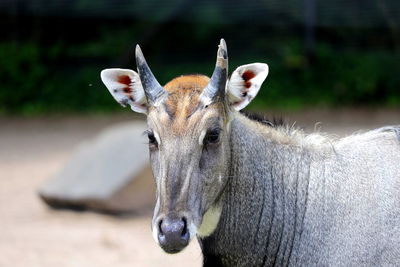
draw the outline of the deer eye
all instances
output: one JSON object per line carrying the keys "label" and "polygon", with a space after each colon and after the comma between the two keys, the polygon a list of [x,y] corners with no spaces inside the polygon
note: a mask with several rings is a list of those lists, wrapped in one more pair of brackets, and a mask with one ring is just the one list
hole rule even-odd
{"label": "deer eye", "polygon": [[221,129],[219,128],[212,128],[214,129],[209,129],[206,134],[203,141],[203,145],[214,144],[218,143],[220,139],[220,135]]}
{"label": "deer eye", "polygon": [[150,146],[151,145],[155,146],[159,145],[157,143],[157,141],[153,132],[151,131],[147,131],[147,134]]}

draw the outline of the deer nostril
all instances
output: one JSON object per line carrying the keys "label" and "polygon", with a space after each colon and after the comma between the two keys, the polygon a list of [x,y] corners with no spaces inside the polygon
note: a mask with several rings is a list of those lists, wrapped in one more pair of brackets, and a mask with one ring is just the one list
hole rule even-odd
{"label": "deer nostril", "polygon": [[186,236],[188,232],[187,225],[187,221],[185,217],[183,217],[182,220],[183,224],[183,228],[181,234],[182,237],[185,237]]}
{"label": "deer nostril", "polygon": [[163,235],[162,225],[163,221],[162,219],[160,220],[159,221],[158,226],[159,234]]}

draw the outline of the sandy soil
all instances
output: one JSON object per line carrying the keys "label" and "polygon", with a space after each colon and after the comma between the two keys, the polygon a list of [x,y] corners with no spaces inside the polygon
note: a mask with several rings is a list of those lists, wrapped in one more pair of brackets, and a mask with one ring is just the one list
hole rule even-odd
{"label": "sandy soil", "polygon": [[[116,217],[88,212],[79,212],[52,210],[40,201],[36,193],[37,187],[58,171],[68,159],[76,146],[83,140],[93,137],[102,129],[118,122],[132,120],[132,116],[124,115],[103,116],[58,117],[29,119],[13,118],[0,118],[0,267],[37,266],[43,267],[60,266],[200,266],[202,257],[196,242],[192,242],[190,246],[178,255],[168,255],[162,252],[152,238],[150,227],[151,210],[145,211],[142,216]],[[288,117],[290,122],[298,121],[299,125],[305,125],[306,129],[312,130],[316,122],[322,122],[322,130],[339,135],[349,134],[359,129],[369,129],[385,125],[400,124],[400,110],[377,111],[369,110],[343,110],[339,111],[319,110],[311,110],[299,113],[270,112],[271,114]]]}

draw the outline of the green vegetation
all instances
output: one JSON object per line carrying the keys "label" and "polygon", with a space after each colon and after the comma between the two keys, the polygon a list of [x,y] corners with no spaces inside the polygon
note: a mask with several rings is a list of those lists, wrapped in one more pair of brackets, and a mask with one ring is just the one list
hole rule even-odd
{"label": "green vegetation", "polygon": [[[187,73],[211,73],[214,63],[215,46],[222,31],[228,42],[231,58],[230,65],[231,71],[239,65],[257,61],[269,63],[270,74],[258,96],[252,105],[253,108],[281,108],[292,109],[309,106],[369,105],[392,106],[400,106],[400,54],[382,44],[363,47],[332,43],[326,38],[320,40],[315,44],[314,54],[311,58],[305,56],[302,37],[292,32],[272,32],[267,36],[259,36],[243,48],[243,43],[234,38],[238,38],[235,25],[188,25],[184,24],[168,25],[173,29],[171,35],[154,34],[146,39],[135,38],[135,36],[143,36],[154,24],[132,23],[124,27],[120,25],[111,27],[101,26],[87,38],[58,38],[43,41],[43,37],[32,36],[18,41],[12,40],[0,41],[0,114],[45,114],[55,112],[106,112],[120,109],[100,81],[99,73],[104,68],[110,67],[135,68],[133,57],[133,47],[135,43],[145,39],[144,52],[159,81],[164,83],[175,76]],[[185,41],[179,34],[184,29],[193,33],[190,40]],[[370,35],[367,30],[361,34]]]}
{"label": "green vegetation", "polygon": [[297,42],[285,46],[280,57],[274,58],[270,63],[270,75],[255,104],[258,107],[273,106],[282,108],[292,108],[317,105],[326,106],[374,105],[387,106],[400,106],[400,77],[397,72],[400,68],[400,56],[386,50],[336,49],[328,43],[318,43],[312,63],[308,63],[307,59],[302,54]]}

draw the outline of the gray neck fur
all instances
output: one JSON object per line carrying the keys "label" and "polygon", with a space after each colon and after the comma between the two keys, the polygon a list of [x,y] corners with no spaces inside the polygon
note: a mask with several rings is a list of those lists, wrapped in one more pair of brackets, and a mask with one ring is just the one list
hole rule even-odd
{"label": "gray neck fur", "polygon": [[[221,255],[221,260],[224,265],[234,264],[242,266],[247,264],[259,266],[287,264],[294,247],[294,243],[299,239],[306,206],[311,154],[303,148],[287,146],[285,147],[266,138],[260,133],[249,131],[248,126],[243,122],[244,118],[233,120],[231,126],[231,157],[229,179],[220,200],[224,205],[218,227],[212,236],[203,241],[207,243],[214,243],[210,251],[204,251],[206,253]],[[260,253],[261,249],[265,253]]]}
{"label": "gray neck fur", "polygon": [[[227,266],[297,266],[312,263],[316,264],[339,263],[347,264],[346,253],[334,255],[329,247],[323,247],[330,242],[326,238],[327,233],[332,233],[332,227],[352,222],[336,223],[329,219],[341,212],[335,211],[343,206],[335,197],[334,193],[343,179],[353,174],[357,169],[348,172],[341,168],[343,157],[347,152],[339,153],[331,142],[319,143],[318,149],[299,142],[283,132],[274,133],[275,129],[253,122],[238,113],[231,123],[231,155],[229,179],[218,201],[223,208],[218,226],[211,236],[199,240],[203,251],[205,266],[215,266],[215,264]],[[361,253],[359,258],[352,259],[354,264],[362,264],[363,257]],[[400,171],[396,171],[397,179],[395,183],[400,187]],[[342,241],[338,238],[330,244],[334,246]],[[400,216],[400,200],[395,208]],[[396,248],[396,254],[391,255],[400,256],[400,251]]]}

